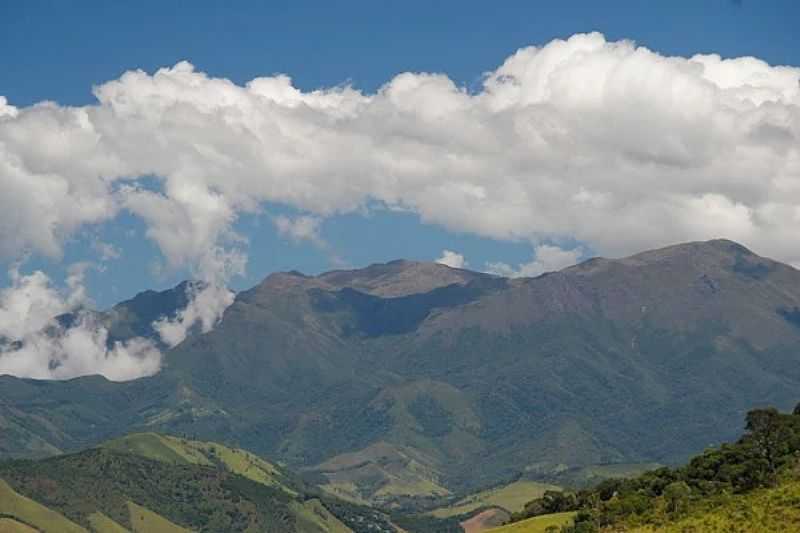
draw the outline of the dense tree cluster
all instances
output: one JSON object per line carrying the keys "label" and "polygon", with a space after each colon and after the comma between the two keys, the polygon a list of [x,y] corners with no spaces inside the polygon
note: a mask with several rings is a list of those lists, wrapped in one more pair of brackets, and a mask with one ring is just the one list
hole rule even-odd
{"label": "dense tree cluster", "polygon": [[590,489],[573,492],[546,492],[543,496],[528,503],[523,511],[514,515],[512,521],[545,514],[569,511],[577,511],[574,524],[562,529],[566,533],[589,533],[614,524],[655,524],[682,516],[694,508],[713,506],[714,502],[731,494],[745,493],[758,488],[773,486],[796,465],[800,450],[800,403],[791,414],[784,414],[773,408],[751,410],[746,417],[745,433],[737,442],[710,449],[678,468],[660,468],[630,479],[609,479]]}

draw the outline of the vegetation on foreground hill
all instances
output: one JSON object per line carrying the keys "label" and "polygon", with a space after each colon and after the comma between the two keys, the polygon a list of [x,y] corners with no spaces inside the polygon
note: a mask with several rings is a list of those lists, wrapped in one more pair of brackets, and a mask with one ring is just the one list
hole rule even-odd
{"label": "vegetation on foreground hill", "polygon": [[562,529],[569,529],[574,520],[575,512],[562,512],[538,516],[519,521],[497,528],[491,529],[486,533],[548,533],[561,531]]}
{"label": "vegetation on foreground hill", "polygon": [[746,417],[746,432],[738,441],[708,450],[680,468],[660,468],[631,479],[613,479],[604,481],[592,489],[569,492],[550,491],[525,505],[523,512],[512,515],[512,523],[555,513],[575,512],[574,524],[560,527],[561,532],[586,533],[600,531],[743,531],[783,531],[800,530],[800,420],[800,404],[792,414],[783,414],[772,408],[751,410]]}
{"label": "vegetation on foreground hill", "polygon": [[180,531],[306,533],[391,532],[395,530],[387,516],[379,511],[339,501],[309,487],[281,468],[244,451],[209,442],[194,441],[149,433],[132,435],[109,442],[99,448],[37,461],[21,460],[0,463],[0,517],[45,533],[66,531],[103,533],[120,531],[175,532]]}
{"label": "vegetation on foreground hill", "polygon": [[443,518],[467,514],[482,508],[499,507],[512,513],[521,511],[527,501],[531,499],[542,495],[547,491],[561,490],[557,486],[526,480],[518,480],[511,483],[488,489],[467,496],[446,507],[437,508],[429,513],[433,516]]}
{"label": "vegetation on foreground hill", "polygon": [[214,465],[262,484],[280,489],[293,496],[297,496],[301,482],[285,470],[245,450],[227,447],[218,443],[198,441],[153,433],[139,433],[112,440],[103,444],[102,448],[132,454],[152,459],[177,464],[192,464],[210,466]]}

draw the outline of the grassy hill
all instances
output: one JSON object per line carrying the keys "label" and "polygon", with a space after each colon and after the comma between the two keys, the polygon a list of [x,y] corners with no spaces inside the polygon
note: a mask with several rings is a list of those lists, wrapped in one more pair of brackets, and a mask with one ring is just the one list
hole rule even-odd
{"label": "grassy hill", "polygon": [[192,533],[187,529],[179,526],[144,507],[138,505],[132,502],[127,502],[131,527],[133,533]]}
{"label": "grassy hill", "polygon": [[574,512],[574,524],[561,528],[564,533],[582,533],[628,531],[647,532],[739,532],[796,531],[800,529],[800,405],[790,414],[783,414],[773,408],[754,409],[746,415],[746,432],[736,442],[708,449],[679,468],[660,468],[630,479],[609,479],[592,488],[571,492],[547,492],[541,497],[526,504],[523,511],[514,515],[512,525],[523,529],[527,518],[551,516],[555,513]]}
{"label": "grassy hill", "polygon": [[[0,479],[0,516],[9,519],[6,523],[6,527],[30,527],[47,532],[82,533],[87,533],[86,529],[71,521],[59,513],[51,510],[33,500],[18,493],[6,482]],[[15,522],[20,525],[11,523]]]}
{"label": "grassy hill", "polygon": [[88,518],[90,530],[100,533],[127,533],[130,531],[118,524],[100,512],[91,513]]}
{"label": "grassy hill", "polygon": [[778,487],[760,489],[744,495],[731,495],[707,502],[705,506],[700,506],[684,517],[665,520],[658,524],[632,526],[631,533],[653,533],[657,532],[670,533],[698,532],[709,533],[766,533],[800,531],[800,480],[783,481]]}
{"label": "grassy hill", "polygon": [[117,533],[126,531],[134,533],[178,533],[186,531],[230,532],[319,533],[394,532],[387,516],[376,510],[352,505],[315,491],[281,468],[245,451],[210,442],[196,441],[151,433],[131,435],[110,441],[98,448],[41,460],[19,460],[0,463],[0,516],[6,529],[31,527],[49,533]]}
{"label": "grassy hill", "polygon": [[602,464],[573,467],[568,467],[561,465],[554,468],[550,467],[540,468],[533,466],[528,466],[523,474],[527,478],[534,479],[544,483],[575,489],[590,487],[608,479],[621,479],[635,477],[641,474],[665,466],[658,463],[614,463],[610,464]]}
{"label": "grassy hill", "polygon": [[573,522],[574,512],[563,512],[561,513],[555,513],[529,518],[524,520],[496,528],[490,529],[485,533],[548,533],[561,531],[561,527],[570,526]]}
{"label": "grassy hill", "polygon": [[377,505],[392,504],[402,499],[433,498],[446,496],[451,493],[439,483],[440,473],[432,465],[433,461],[416,450],[398,447],[385,442],[379,442],[365,449],[337,456],[308,470],[319,478],[321,489],[334,495],[350,501],[367,505]]}
{"label": "grassy hill", "polygon": [[187,464],[219,467],[267,486],[278,488],[293,496],[298,495],[297,485],[300,481],[294,478],[285,470],[245,450],[225,446],[218,443],[198,441],[154,433],[141,433],[129,435],[103,443],[103,448],[120,452],[134,454],[143,457],[173,464]]}
{"label": "grassy hill", "polygon": [[461,499],[448,506],[439,508],[429,513],[435,517],[444,518],[468,514],[477,509],[489,507],[499,507],[511,513],[522,511],[526,503],[541,496],[548,490],[559,490],[558,486],[524,480],[520,480],[508,484],[478,492]]}
{"label": "grassy hill", "polygon": [[0,518],[0,533],[39,533],[39,531],[30,526],[18,521],[11,518]]}

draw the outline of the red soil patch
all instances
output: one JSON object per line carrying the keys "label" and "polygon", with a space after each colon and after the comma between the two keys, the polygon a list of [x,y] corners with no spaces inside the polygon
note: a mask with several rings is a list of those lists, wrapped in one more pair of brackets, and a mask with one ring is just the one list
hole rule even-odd
{"label": "red soil patch", "polygon": [[507,511],[497,508],[485,510],[469,519],[462,522],[460,524],[466,533],[479,533],[488,529],[501,525],[510,518]]}

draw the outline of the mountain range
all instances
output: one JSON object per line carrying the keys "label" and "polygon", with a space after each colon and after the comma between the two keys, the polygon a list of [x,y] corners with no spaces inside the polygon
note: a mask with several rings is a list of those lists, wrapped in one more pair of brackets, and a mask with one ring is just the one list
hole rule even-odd
{"label": "mountain range", "polygon": [[[653,463],[672,464],[740,433],[744,413],[753,406],[772,404],[783,409],[795,403],[800,385],[800,270],[755,254],[735,242],[718,240],[681,244],[620,259],[595,258],[569,268],[535,277],[510,279],[433,263],[399,261],[309,276],[297,272],[275,273],[253,288],[240,292],[212,332],[192,332],[185,341],[165,353],[163,369],[155,376],[116,384],[96,375],[67,381],[41,381],[0,376],[0,458],[44,457],[86,448],[133,431],[159,432],[226,443],[288,465],[331,494],[352,502],[399,506],[454,495],[514,478],[558,481],[563,476],[597,465]],[[145,292],[103,314],[114,339],[154,334],[150,323],[162,316],[173,316],[186,302],[186,283],[166,292]]]}

